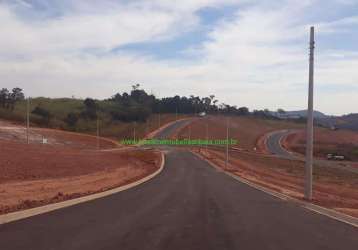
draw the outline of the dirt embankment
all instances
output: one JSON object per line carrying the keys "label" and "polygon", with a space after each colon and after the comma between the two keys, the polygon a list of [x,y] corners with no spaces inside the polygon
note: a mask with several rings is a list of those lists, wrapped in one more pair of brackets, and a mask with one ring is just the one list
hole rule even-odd
{"label": "dirt embankment", "polygon": [[[106,149],[113,148],[119,146],[117,141],[101,137],[98,138],[95,136],[65,131],[52,129],[38,128],[30,128],[28,133],[29,139],[30,144],[44,144],[48,145],[68,148],[85,149],[95,149],[98,147],[101,149]],[[20,125],[15,124],[3,121],[0,120],[0,140],[11,141],[15,141],[21,143],[27,143],[27,131],[25,127]]]}
{"label": "dirt embankment", "polygon": [[[273,190],[290,196],[299,199],[303,199],[304,175],[304,167],[302,162],[298,161],[292,161],[269,156],[251,154],[240,152],[230,152],[230,161],[227,169],[225,169],[225,153],[221,150],[209,150],[209,151],[193,149],[198,153],[215,164],[226,170],[252,182]],[[313,203],[348,214],[352,216],[358,217],[358,175],[347,172],[337,169],[320,168],[315,166],[314,171]]]}
{"label": "dirt embankment", "polygon": [[[94,150],[97,146],[97,138],[90,136],[53,130],[39,129],[32,129],[30,144],[25,144],[23,128],[19,127],[10,128],[3,125],[0,130],[0,214],[60,201],[102,191],[127,184],[140,179],[154,172],[159,168],[161,159],[160,153],[152,150],[141,150],[133,148],[115,148],[115,143],[104,138],[100,140],[101,148],[107,149],[112,148],[112,150]],[[48,139],[48,144],[43,144],[35,139],[44,136]]]}
{"label": "dirt embankment", "polygon": [[[332,153],[336,154],[343,155],[349,160],[354,161],[358,161],[358,133],[353,131],[343,130],[332,131],[332,130],[320,128],[315,128],[314,137],[314,154],[316,157],[325,158],[327,154]],[[286,137],[282,145],[288,149],[288,150],[302,154],[306,153],[305,152],[306,136],[305,130],[301,130],[296,133],[291,134]]]}
{"label": "dirt embankment", "polygon": [[1,143],[2,149],[0,155],[0,213],[5,213],[22,209],[60,201],[106,190],[127,184],[140,179],[156,171],[160,165],[160,153],[152,151],[141,151],[137,150],[121,151],[110,151],[106,152],[94,151],[58,150],[54,148],[45,148],[42,146],[27,148],[27,145],[16,146],[9,143]]}
{"label": "dirt embankment", "polygon": [[[276,130],[292,128],[301,128],[302,125],[290,122],[272,120],[268,120],[251,117],[229,117],[229,138],[238,140],[238,145],[235,147],[251,151],[259,151],[265,147],[262,146],[263,140],[263,135],[269,132]],[[193,121],[190,125],[185,127],[178,132],[177,138],[182,139],[186,138],[197,139],[206,139],[206,125],[208,128],[208,139],[226,139],[226,117],[222,116],[207,116],[209,117],[200,118]],[[257,146],[261,144],[261,148]]]}

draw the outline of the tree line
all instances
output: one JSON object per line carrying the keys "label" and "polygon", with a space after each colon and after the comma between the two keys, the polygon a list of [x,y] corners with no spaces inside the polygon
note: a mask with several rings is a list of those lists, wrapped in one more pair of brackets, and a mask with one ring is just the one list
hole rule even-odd
{"label": "tree line", "polygon": [[[152,94],[148,94],[139,84],[134,84],[130,92],[118,93],[107,99],[103,100],[97,100],[90,98],[83,99],[83,105],[80,111],[76,110],[70,111],[62,120],[70,127],[75,127],[79,120],[83,120],[88,121],[97,119],[99,115],[109,117],[112,121],[133,122],[145,122],[151,114],[165,113],[190,114],[196,114],[204,112],[208,114],[217,114],[240,115],[244,116],[251,115],[270,119],[274,119],[269,110],[253,110],[251,113],[247,107],[239,107],[221,103],[212,95],[205,97],[190,95],[189,97],[176,95],[171,97],[158,98]],[[11,92],[4,87],[0,92],[0,106],[6,109],[13,110],[18,101],[24,100],[24,95],[21,88],[14,88]],[[55,116],[45,105],[38,105],[30,111],[31,113],[41,118],[41,122],[48,125]]]}
{"label": "tree line", "polygon": [[103,101],[97,101],[88,97],[85,101],[84,99],[85,108],[82,113],[70,113],[67,118],[67,122],[72,124],[80,118],[95,119],[97,111],[109,114],[113,120],[128,122],[145,122],[151,114],[167,113],[188,114],[196,114],[204,112],[208,114],[250,115],[271,119],[275,119],[268,110],[255,110],[251,113],[247,107],[238,107],[219,102],[215,97],[215,95],[211,95],[207,97],[203,97],[191,95],[189,97],[176,95],[171,97],[158,98],[152,94],[148,94],[144,89],[141,89],[139,84],[137,84],[132,86],[132,90],[128,93],[117,93],[110,98]]}
{"label": "tree line", "polygon": [[13,88],[12,91],[10,91],[6,88],[2,88],[0,91],[0,104],[2,108],[7,109],[13,110],[15,106],[15,104],[19,101],[24,100],[25,97],[21,88],[15,87],[17,88]]}

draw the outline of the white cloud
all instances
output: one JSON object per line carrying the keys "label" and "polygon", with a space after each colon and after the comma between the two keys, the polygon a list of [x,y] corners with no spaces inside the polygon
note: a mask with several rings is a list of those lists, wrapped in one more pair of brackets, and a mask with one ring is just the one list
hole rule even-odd
{"label": "white cloud", "polygon": [[[147,9],[133,9],[125,7],[114,9],[105,13],[83,14],[64,16],[52,19],[31,22],[17,18],[10,10],[10,9],[0,5],[0,22],[2,23],[0,30],[3,38],[0,42],[0,47],[2,54],[9,52],[18,54],[53,53],[62,54],[88,48],[97,48],[105,50],[109,50],[121,45],[129,43],[166,38],[174,35],[182,29],[186,29],[198,21],[193,16],[186,16],[186,22],[182,23],[178,22],[184,17],[172,13],[168,13],[164,11],[154,11]],[[172,28],[176,25],[176,29]]]}
{"label": "white cloud", "polygon": [[[14,7],[0,3],[0,32],[5,39],[0,39],[0,78],[3,86],[9,87],[20,86],[32,95],[59,96],[90,96],[102,98],[108,97],[116,91],[126,91],[134,81],[142,83],[145,88],[161,95],[186,94],[206,95],[214,93],[222,101],[239,105],[247,105],[252,108],[270,108],[301,109],[305,107],[308,63],[308,24],[305,20],[305,14],[312,1],[280,1],[273,4],[263,0],[251,1],[188,0],[177,2],[161,0],[148,1],[140,0],[127,3],[111,1],[100,2],[92,1],[72,1],[69,8],[67,1],[62,2],[63,12],[60,16],[35,19],[19,16]],[[131,54],[121,54],[101,53],[97,56],[87,51],[93,49],[103,52],[124,44],[156,40],[171,39],[189,30],[195,31],[201,24],[196,12],[203,7],[245,3],[233,18],[226,18],[211,28],[208,41],[189,50],[201,59],[193,61],[181,60],[159,61],[150,57]],[[350,86],[358,82],[358,61],[357,52],[349,50],[320,50],[318,40],[316,77],[317,89],[321,90],[328,86]],[[349,105],[344,103],[344,91],[331,102],[327,101],[333,94],[324,92],[317,93],[316,108],[329,113],[357,112],[358,98],[353,99]],[[325,32],[337,33],[337,27],[344,28],[356,22],[356,17],[347,17],[333,22],[318,22],[317,32]],[[347,96],[358,95],[354,90],[346,90]],[[32,8],[30,5],[21,8]]]}

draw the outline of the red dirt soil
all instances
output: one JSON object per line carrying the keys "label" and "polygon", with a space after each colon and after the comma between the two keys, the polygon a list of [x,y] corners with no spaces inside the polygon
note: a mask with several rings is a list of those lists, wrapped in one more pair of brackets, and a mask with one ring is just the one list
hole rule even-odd
{"label": "red dirt soil", "polygon": [[[115,144],[109,140],[101,139],[102,148],[112,148],[112,150],[93,150],[97,143],[96,137],[53,130],[39,129],[33,130],[49,138],[49,144],[32,143],[28,145],[23,141],[21,136],[16,138],[10,136],[5,139],[0,139],[0,214],[60,201],[102,191],[138,180],[154,172],[159,168],[161,159],[160,153],[152,150],[142,150],[134,148],[114,148]],[[0,129],[3,136],[9,132]]]}
{"label": "red dirt soil", "polygon": [[[265,134],[272,131],[277,130],[291,128],[301,128],[303,125],[282,121],[268,120],[250,117],[229,117],[229,138],[238,140],[238,145],[236,147],[247,150],[252,151],[264,149],[264,147],[257,147],[260,142],[260,138]],[[189,126],[191,127],[191,139],[206,139],[206,125],[208,123],[209,139],[226,139],[226,117],[222,116],[207,116],[209,117],[199,118],[194,121],[188,126],[185,127],[177,133],[176,138],[182,139],[189,137]]]}
{"label": "red dirt soil", "polygon": [[[90,135],[64,131],[60,130],[40,128],[30,128],[29,133],[29,139],[31,144],[42,144],[43,138],[47,139],[47,144],[59,146],[64,146],[67,148],[90,149],[97,149],[97,137]],[[16,141],[25,143],[27,138],[26,129],[25,127],[0,120],[0,140],[5,140]],[[102,149],[106,149],[116,147],[119,145],[116,141],[107,138],[99,137],[99,147]]]}
{"label": "red dirt soil", "polygon": [[[329,153],[336,153],[341,154],[345,156],[349,159],[354,161],[358,161],[358,133],[353,131],[345,130],[332,131],[332,130],[320,128],[315,128],[314,135],[314,153],[316,157],[324,158]],[[288,150],[302,154],[304,154],[305,150],[305,140],[306,134],[304,130],[301,130],[296,133],[291,134],[286,137],[282,145],[288,149]]]}

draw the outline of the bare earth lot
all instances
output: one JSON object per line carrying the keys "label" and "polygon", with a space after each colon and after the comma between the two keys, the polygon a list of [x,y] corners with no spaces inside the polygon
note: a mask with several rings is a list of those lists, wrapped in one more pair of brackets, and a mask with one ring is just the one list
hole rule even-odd
{"label": "bare earth lot", "polygon": [[[157,170],[160,164],[160,154],[154,151],[133,149],[115,148],[115,143],[103,138],[100,143],[102,149],[114,148],[109,151],[101,151],[95,150],[97,143],[96,137],[57,131],[46,130],[40,129],[32,130],[30,146],[25,143],[21,128],[9,129],[3,125],[0,129],[0,214],[73,198],[97,192],[124,185],[147,176]],[[35,140],[39,134],[48,138],[49,144],[42,144]]]}
{"label": "bare earth lot", "polygon": [[[38,128],[30,128],[29,133],[29,139],[32,144],[42,144],[44,138],[47,140],[47,144],[57,146],[63,146],[67,148],[90,149],[97,149],[97,139],[95,136],[64,131],[52,129]],[[25,143],[27,139],[26,130],[23,126],[0,120],[0,140],[15,141]],[[103,149],[112,148],[117,146],[117,142],[106,138],[100,138],[99,143],[100,148]]]}
{"label": "bare earth lot", "polygon": [[[358,161],[358,133],[353,131],[345,130],[340,130],[334,131],[327,129],[319,128],[315,129],[314,139],[315,143],[314,152],[315,156],[323,158],[329,153],[334,153],[346,156],[350,160],[354,161]],[[286,137],[284,145],[289,150],[300,153],[300,154],[304,154],[305,150],[305,139],[306,135],[304,130],[301,130],[296,133],[291,134]]]}
{"label": "bare earth lot", "polygon": [[[237,147],[251,151],[256,147],[262,136],[271,131],[290,128],[302,128],[301,124],[292,123],[281,121],[259,119],[251,117],[229,117],[229,137],[239,141]],[[211,116],[203,118],[200,118],[191,123],[190,130],[188,126],[177,133],[176,138],[189,138],[189,132],[191,135],[191,139],[206,139],[206,125],[208,125],[209,139],[226,139],[226,117],[222,116]]]}

